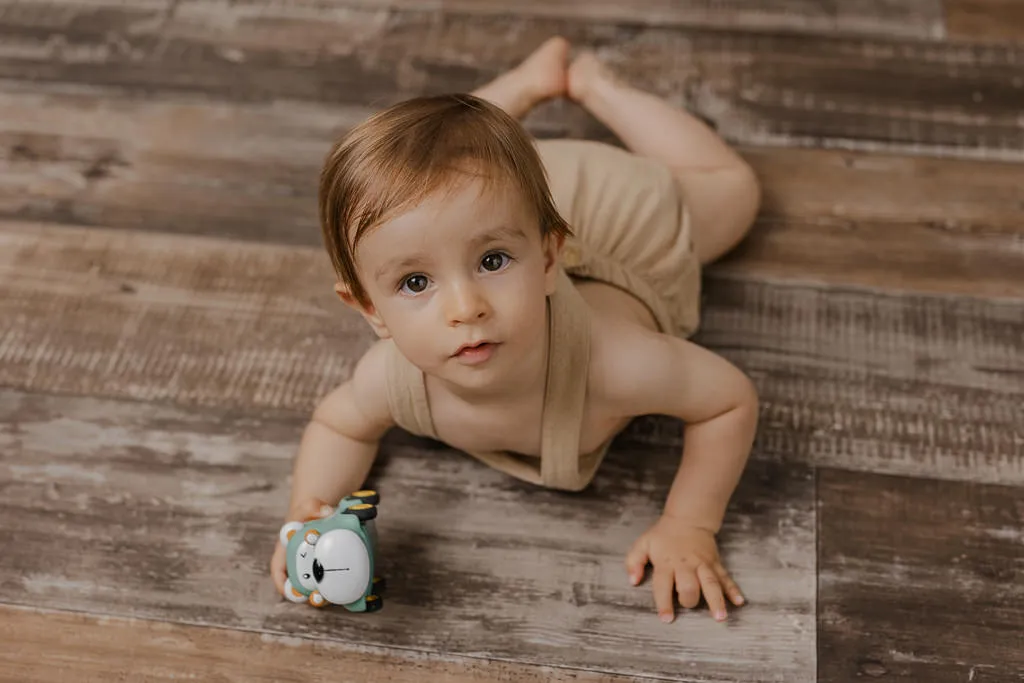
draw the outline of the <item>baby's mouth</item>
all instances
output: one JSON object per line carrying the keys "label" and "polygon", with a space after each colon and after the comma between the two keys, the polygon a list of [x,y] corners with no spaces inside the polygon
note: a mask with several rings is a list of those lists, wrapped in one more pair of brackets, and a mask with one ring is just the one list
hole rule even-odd
{"label": "baby's mouth", "polygon": [[473,364],[485,361],[490,358],[497,347],[498,343],[486,341],[470,345],[463,345],[453,356],[462,361]]}

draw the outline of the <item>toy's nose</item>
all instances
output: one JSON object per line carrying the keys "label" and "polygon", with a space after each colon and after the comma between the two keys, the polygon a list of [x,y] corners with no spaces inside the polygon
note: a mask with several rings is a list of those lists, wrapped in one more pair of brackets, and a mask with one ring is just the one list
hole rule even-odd
{"label": "toy's nose", "polygon": [[318,583],[323,580],[324,574],[324,569],[321,563],[316,559],[314,559],[313,566],[313,572],[314,578]]}

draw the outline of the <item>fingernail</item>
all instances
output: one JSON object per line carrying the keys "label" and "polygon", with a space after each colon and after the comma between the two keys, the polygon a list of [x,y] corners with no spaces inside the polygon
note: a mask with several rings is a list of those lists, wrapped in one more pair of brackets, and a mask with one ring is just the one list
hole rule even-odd
{"label": "fingernail", "polygon": [[660,617],[662,622],[667,623],[671,623],[673,620],[673,615],[669,613],[663,613]]}
{"label": "fingernail", "polygon": [[320,511],[320,515],[322,516],[326,516],[332,513],[332,508],[328,505],[324,504],[326,505],[321,506]]}
{"label": "fingernail", "polygon": [[745,603],[745,598],[741,595],[737,595],[736,598],[736,603],[737,605],[741,605]]}
{"label": "fingernail", "polygon": [[718,621],[723,621],[727,618],[727,614],[723,611],[718,611],[720,612],[715,613],[714,618]]}
{"label": "fingernail", "polygon": [[638,574],[634,574],[630,576],[630,579],[633,585],[634,585],[638,584],[641,578],[642,577]]}

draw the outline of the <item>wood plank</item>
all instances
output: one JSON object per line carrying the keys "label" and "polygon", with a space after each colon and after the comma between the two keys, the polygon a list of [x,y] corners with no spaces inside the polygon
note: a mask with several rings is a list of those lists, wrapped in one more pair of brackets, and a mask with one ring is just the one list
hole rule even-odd
{"label": "wood plank", "polygon": [[[236,409],[273,408],[307,415],[317,398],[347,377],[356,358],[373,338],[361,319],[344,309],[334,296],[329,266],[320,249],[141,233],[6,223],[0,235],[0,385],[28,390],[151,400]],[[779,461],[992,482],[1024,483],[1024,349],[1024,308],[1018,303],[955,297],[898,296],[720,279],[710,280],[705,293],[704,322],[697,341],[731,359],[753,376],[762,397],[763,413],[758,454]],[[629,435],[645,445],[680,447],[677,423],[651,419],[636,422]]]}
{"label": "wood plank", "polygon": [[6,647],[0,650],[0,683],[108,683],[113,680],[159,682],[189,679],[227,683],[271,683],[328,680],[350,683],[361,681],[390,681],[396,683],[490,683],[501,679],[537,683],[552,681],[580,681],[586,683],[623,683],[639,679],[574,669],[521,664],[470,657],[456,657],[403,650],[362,647],[337,641],[212,628],[164,622],[39,610],[0,605],[0,634]]}
{"label": "wood plank", "polygon": [[[446,13],[506,17],[510,15],[570,20],[576,23],[610,23],[636,25],[742,29],[767,32],[778,31],[854,35],[941,38],[944,34],[943,4],[937,0],[851,0],[823,4],[814,0],[729,0],[710,3],[699,0],[636,0],[626,4],[612,0],[598,0],[582,3],[577,0],[520,0],[511,12],[508,3],[497,0],[332,0],[328,3],[318,2],[318,6],[415,10],[432,9]],[[191,6],[203,3],[209,4],[209,0],[185,0],[178,11],[188,11]]]}
{"label": "wood plank", "polygon": [[[321,244],[316,212],[316,184],[322,158],[332,139],[371,113],[370,108],[309,104],[206,103],[140,99],[105,90],[82,92],[0,92],[0,218],[202,234],[312,246]],[[821,150],[751,147],[742,150],[761,178],[765,198],[759,225],[739,250],[712,271],[711,275],[884,288],[888,290],[1024,298],[1024,228],[1019,220],[1024,202],[1024,166],[1018,164]],[[537,133],[545,133],[543,122],[532,126]]]}
{"label": "wood plank", "polygon": [[886,680],[943,682],[959,681],[992,682],[1024,679],[1024,652],[1021,629],[1024,624],[1024,501],[1021,488],[885,476],[823,469],[818,474],[819,519],[818,680],[853,681],[875,676]]}
{"label": "wood plank", "polygon": [[[408,10],[338,8],[321,12],[293,3],[197,3],[181,5],[167,21],[131,21],[107,16],[119,9],[81,7],[64,30],[38,24],[32,11],[0,16],[0,80],[111,86],[130,92],[239,101],[298,100],[376,106],[418,94],[471,89],[515,63],[549,35],[562,32],[580,45],[599,47],[607,61],[632,83],[693,107],[734,143],[896,149],[1019,160],[1024,157],[1024,126],[1017,115],[1024,106],[1024,85],[1020,75],[1024,46],[970,46],[918,41],[905,42],[689,28],[613,26],[534,17],[493,17]],[[592,135],[593,120],[577,111],[568,117],[555,109],[565,132]]]}
{"label": "wood plank", "polygon": [[773,281],[798,281],[877,288],[890,292],[951,293],[1001,298],[1024,298],[1024,225],[1020,218],[1024,205],[1024,165],[821,150],[782,150],[751,148],[742,150],[762,180],[764,197],[759,223],[740,247],[711,269],[715,275]]}
{"label": "wood plank", "polygon": [[672,627],[658,621],[648,586],[629,587],[622,562],[629,545],[658,515],[680,457],[677,448],[617,448],[591,488],[573,496],[526,485],[455,452],[406,437],[387,439],[371,480],[383,497],[378,524],[382,572],[388,579],[384,610],[372,616],[284,603],[272,589],[265,569],[286,500],[290,463],[304,420],[250,410],[241,415],[214,408],[186,410],[168,405],[32,394],[0,389],[0,539],[7,550],[0,558],[0,603],[167,621],[313,638],[345,645],[419,651],[559,667],[565,680],[576,670],[690,681],[813,681],[814,520],[813,477],[807,468],[752,462],[737,492],[721,536],[722,553],[750,601],[725,624],[715,624],[703,610],[683,613]]}
{"label": "wood plank", "polygon": [[945,5],[947,30],[949,38],[957,40],[967,40],[975,42],[998,41],[1007,41],[1024,42],[1024,6],[1017,0],[946,0]]}

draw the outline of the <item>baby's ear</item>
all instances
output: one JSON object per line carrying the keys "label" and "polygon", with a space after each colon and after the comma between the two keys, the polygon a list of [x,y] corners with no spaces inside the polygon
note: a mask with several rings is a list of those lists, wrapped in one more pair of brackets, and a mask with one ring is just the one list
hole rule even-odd
{"label": "baby's ear", "polygon": [[335,285],[335,291],[344,304],[360,313],[370,325],[379,338],[384,339],[390,338],[390,333],[386,325],[372,304],[366,305],[359,301],[346,284],[338,281]]}
{"label": "baby's ear", "polygon": [[543,247],[545,262],[545,290],[547,295],[553,294],[556,288],[560,257],[565,241],[564,235],[558,235],[551,233],[544,236]]}

